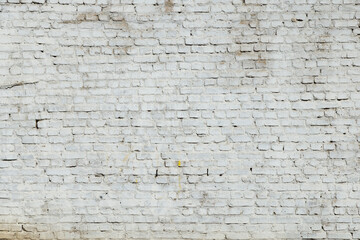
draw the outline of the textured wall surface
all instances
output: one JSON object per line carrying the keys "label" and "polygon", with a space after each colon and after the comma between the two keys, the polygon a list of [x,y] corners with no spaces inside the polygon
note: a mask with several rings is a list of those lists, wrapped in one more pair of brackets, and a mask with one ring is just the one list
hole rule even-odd
{"label": "textured wall surface", "polygon": [[360,238],[360,118],[360,2],[355,0],[5,0],[0,0],[0,238],[12,239],[268,239],[335,238],[339,239]]}

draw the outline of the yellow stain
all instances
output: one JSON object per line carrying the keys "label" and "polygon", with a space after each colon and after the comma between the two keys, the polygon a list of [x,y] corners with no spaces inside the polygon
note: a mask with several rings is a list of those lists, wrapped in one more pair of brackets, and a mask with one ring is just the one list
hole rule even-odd
{"label": "yellow stain", "polygon": [[127,154],[124,158],[123,161],[127,161],[131,153]]}
{"label": "yellow stain", "polygon": [[179,168],[181,165],[181,161],[179,159],[178,164]]}
{"label": "yellow stain", "polygon": [[138,183],[138,180],[136,178],[135,182]]}

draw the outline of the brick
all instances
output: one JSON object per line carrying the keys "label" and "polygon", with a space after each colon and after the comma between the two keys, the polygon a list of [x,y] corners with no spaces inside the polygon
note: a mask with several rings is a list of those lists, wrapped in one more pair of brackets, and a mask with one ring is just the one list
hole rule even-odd
{"label": "brick", "polygon": [[144,239],[342,239],[359,238],[359,193],[357,164],[360,137],[359,34],[359,13],[356,0],[296,0],[292,1],[262,0],[199,0],[195,1],[155,0],[48,0],[8,0],[1,0],[0,13],[3,20],[0,36],[0,203],[0,238],[9,239]]}

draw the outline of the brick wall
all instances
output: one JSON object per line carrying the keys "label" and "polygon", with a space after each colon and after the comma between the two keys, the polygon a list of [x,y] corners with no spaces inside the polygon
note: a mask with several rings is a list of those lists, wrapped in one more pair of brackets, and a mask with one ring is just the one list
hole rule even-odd
{"label": "brick wall", "polygon": [[355,0],[5,0],[0,0],[0,239],[243,239],[360,238],[360,164],[359,160],[360,122],[360,2]]}

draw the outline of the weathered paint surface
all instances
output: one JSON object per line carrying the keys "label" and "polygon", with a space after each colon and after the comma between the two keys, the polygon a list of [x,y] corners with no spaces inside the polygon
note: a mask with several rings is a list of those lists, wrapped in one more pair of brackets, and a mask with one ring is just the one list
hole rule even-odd
{"label": "weathered paint surface", "polygon": [[87,0],[0,0],[0,239],[272,239],[330,238],[341,239],[360,238],[360,179],[359,162],[360,119],[360,4],[356,0]]}

